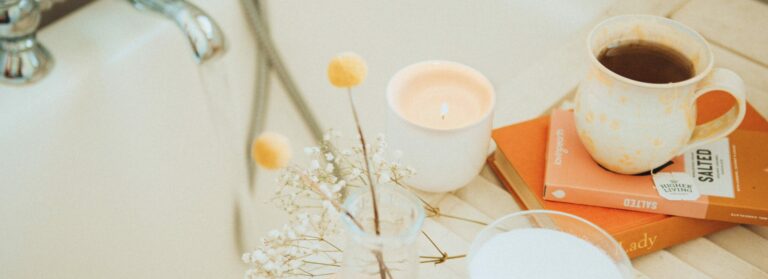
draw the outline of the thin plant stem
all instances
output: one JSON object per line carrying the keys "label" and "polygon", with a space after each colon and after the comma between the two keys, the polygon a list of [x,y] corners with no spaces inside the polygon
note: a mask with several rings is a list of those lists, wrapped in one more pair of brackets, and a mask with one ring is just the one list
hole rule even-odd
{"label": "thin plant stem", "polygon": [[377,197],[375,188],[375,183],[372,178],[370,164],[368,159],[367,148],[365,139],[360,123],[357,111],[353,100],[353,96],[351,92],[351,88],[347,88],[348,97],[350,105],[353,115],[357,131],[362,147],[364,165],[365,165],[367,177],[369,182],[369,186],[372,198],[372,202],[374,217],[374,221],[375,231],[376,235],[380,235],[380,224],[377,201]]}
{"label": "thin plant stem", "polygon": [[480,221],[458,216],[447,214],[442,213],[439,208],[431,205],[425,200],[416,193],[410,189],[410,187],[404,184],[398,179],[393,179],[394,183],[404,189],[409,191],[420,200],[426,209],[428,211],[433,214],[431,217],[442,217],[460,220],[480,225],[487,226],[488,223]]}
{"label": "thin plant stem", "polygon": [[343,252],[342,251],[340,248],[329,241],[325,239],[319,239],[323,242],[327,244],[335,249],[339,252]]}
{"label": "thin plant stem", "polygon": [[440,254],[444,256],[447,254],[441,250],[438,246],[427,233],[422,230],[422,233],[429,241],[438,252]]}
{"label": "thin plant stem", "polygon": [[336,274],[334,273],[330,273],[314,274],[307,271],[301,268],[299,268],[300,271],[306,273],[304,274],[289,274],[291,275],[298,276],[302,276],[312,278],[316,277],[329,276]]}
{"label": "thin plant stem", "polygon": [[472,223],[480,225],[486,226],[489,224],[488,223],[480,221],[462,217],[451,215],[446,214],[439,212],[436,213],[434,217],[442,217],[454,219]]}
{"label": "thin plant stem", "polygon": [[440,264],[448,260],[457,259],[466,257],[466,255],[457,255],[455,256],[446,256],[438,258],[434,258],[428,257],[431,259],[427,260],[423,260],[419,263],[429,263]]}
{"label": "thin plant stem", "polygon": [[426,208],[430,211],[438,211],[438,209],[430,204],[416,193],[408,186],[403,184],[399,179],[393,179],[394,183],[404,189],[408,191],[419,199]]}
{"label": "thin plant stem", "polygon": [[335,267],[340,267],[340,265],[339,264],[331,263],[314,262],[314,261],[303,260],[302,262],[304,263],[316,265],[328,266]]}
{"label": "thin plant stem", "polygon": [[[365,167],[372,199],[372,203],[374,218],[374,226],[376,235],[379,236],[381,233],[376,191],[375,183],[372,177],[370,165],[368,158],[366,142],[360,123],[358,115],[353,99],[351,88],[347,88],[348,98],[353,115],[357,131],[362,147],[363,159]],[[383,254],[381,250],[375,252],[378,263],[380,278],[382,279],[386,279],[388,275],[392,278],[384,264]]]}
{"label": "thin plant stem", "polygon": [[[360,222],[345,208],[334,199],[326,198],[327,201],[331,202],[332,206],[337,210],[348,217],[361,231],[364,231],[364,228]],[[393,278],[391,274],[384,261],[383,254],[381,251],[373,251],[378,263],[381,279]],[[302,175],[301,178],[304,184],[308,185],[315,191],[322,194],[322,192],[319,188],[319,186],[305,175]]]}
{"label": "thin plant stem", "polygon": [[[329,198],[324,199],[328,201],[333,205],[333,207],[337,210],[348,217],[361,231],[364,231],[364,228],[360,222],[345,208],[337,201]],[[322,195],[322,191],[318,188],[320,187],[305,175],[303,174],[301,178],[305,184],[309,185],[313,190]]]}

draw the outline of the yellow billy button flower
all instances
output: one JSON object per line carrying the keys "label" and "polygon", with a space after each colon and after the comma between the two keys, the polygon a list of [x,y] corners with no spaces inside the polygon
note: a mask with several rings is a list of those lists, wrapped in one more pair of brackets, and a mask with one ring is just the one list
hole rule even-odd
{"label": "yellow billy button flower", "polygon": [[253,160],[259,165],[264,168],[273,170],[282,168],[287,166],[292,155],[290,144],[288,139],[284,136],[280,134],[272,132],[264,132],[254,141],[251,147],[251,155]]}
{"label": "yellow billy button flower", "polygon": [[355,53],[347,52],[338,55],[331,60],[328,66],[327,72],[330,83],[336,87],[345,88],[353,87],[359,84],[365,79],[367,72],[367,67],[363,58]]}

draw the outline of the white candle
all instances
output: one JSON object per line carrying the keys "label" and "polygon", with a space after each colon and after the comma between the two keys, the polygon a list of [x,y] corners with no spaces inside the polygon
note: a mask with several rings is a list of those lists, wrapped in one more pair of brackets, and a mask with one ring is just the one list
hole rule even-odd
{"label": "white candle", "polygon": [[441,192],[454,190],[466,184],[476,176],[485,162],[492,128],[492,118],[495,96],[492,85],[481,73],[467,66],[453,62],[441,61],[429,61],[411,65],[397,72],[390,81],[387,90],[387,96],[390,110],[387,133],[393,149],[403,151],[403,161],[416,169],[417,174],[406,182],[422,191]]}
{"label": "white candle", "polygon": [[567,278],[618,279],[623,278],[619,269],[607,254],[590,243],[570,234],[554,230],[538,228],[525,228],[508,231],[494,236],[482,245],[470,260],[469,267],[470,277],[474,279],[495,278],[539,278],[543,279],[554,278],[560,279]]}

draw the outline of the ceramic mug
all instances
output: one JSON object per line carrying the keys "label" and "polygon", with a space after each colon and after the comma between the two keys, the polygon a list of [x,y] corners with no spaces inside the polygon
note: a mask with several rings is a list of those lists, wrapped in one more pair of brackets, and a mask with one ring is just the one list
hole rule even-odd
{"label": "ceramic mug", "polygon": [[[687,150],[713,141],[728,135],[742,122],[746,111],[745,85],[741,78],[731,70],[713,67],[713,54],[706,40],[696,32],[683,24],[663,17],[643,15],[624,15],[608,19],[594,27],[587,39],[587,47],[591,65],[586,77],[579,85],[575,102],[575,119],[579,136],[590,155],[602,166],[615,172],[626,174],[636,174],[654,169]],[[598,56],[605,48],[633,41],[642,41],[658,43],[675,49],[691,61],[694,68],[694,76],[684,81],[664,84],[644,83],[624,77],[611,71],[598,61]],[[703,95],[716,90],[727,92],[735,98],[735,105],[727,112],[715,120],[696,126],[696,99]]]}

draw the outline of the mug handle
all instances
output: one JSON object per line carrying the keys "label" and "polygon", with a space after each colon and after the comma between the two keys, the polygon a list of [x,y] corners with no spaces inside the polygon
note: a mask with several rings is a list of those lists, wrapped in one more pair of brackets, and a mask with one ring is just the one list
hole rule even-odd
{"label": "mug handle", "polygon": [[746,97],[744,81],[734,72],[730,70],[722,68],[715,68],[705,79],[700,82],[692,102],[695,105],[696,100],[703,95],[713,91],[723,91],[733,96],[737,103],[728,111],[714,120],[696,126],[688,143],[684,150],[689,150],[711,142],[726,136],[735,130],[740,124],[744,118],[746,111]]}

